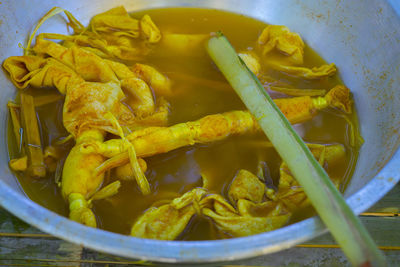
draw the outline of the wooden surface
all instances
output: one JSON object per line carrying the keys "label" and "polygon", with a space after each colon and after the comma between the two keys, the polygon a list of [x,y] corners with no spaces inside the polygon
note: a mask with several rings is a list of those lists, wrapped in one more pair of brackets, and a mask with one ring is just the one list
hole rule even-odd
{"label": "wooden surface", "polygon": [[[4,210],[0,208],[0,266],[81,266],[85,267],[100,266],[136,266],[159,265],[148,262],[137,261],[101,253],[55,238],[36,229],[21,221]],[[276,253],[255,258],[228,263],[215,264],[211,266],[348,266],[347,260],[330,235],[327,234],[290,249]],[[378,245],[386,255],[389,266],[400,266],[400,219],[399,215],[400,203],[400,185],[397,185],[390,193],[361,217],[361,219]]]}

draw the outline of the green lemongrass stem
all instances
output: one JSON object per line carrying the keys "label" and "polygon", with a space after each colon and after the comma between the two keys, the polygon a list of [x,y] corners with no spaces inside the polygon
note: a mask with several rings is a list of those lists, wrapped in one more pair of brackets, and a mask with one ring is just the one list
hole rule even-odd
{"label": "green lemongrass stem", "polygon": [[335,187],[324,170],[316,160],[303,141],[293,129],[291,125],[274,103],[254,74],[249,70],[222,33],[218,33],[209,40],[206,47],[209,54],[213,60],[240,97],[248,109],[255,117],[263,130],[302,187],[319,215],[334,237],[350,261],[354,266],[385,266],[385,259],[360,221],[347,204],[340,193]]}

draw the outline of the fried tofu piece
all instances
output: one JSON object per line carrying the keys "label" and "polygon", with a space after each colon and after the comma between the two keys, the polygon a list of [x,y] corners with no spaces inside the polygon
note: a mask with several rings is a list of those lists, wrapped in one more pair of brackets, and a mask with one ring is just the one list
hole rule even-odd
{"label": "fried tofu piece", "polygon": [[[291,211],[309,206],[310,203],[303,189],[292,175],[286,163],[282,162],[280,169],[280,179],[276,196],[279,200],[283,202],[286,207]],[[344,159],[345,155],[345,151],[343,146],[339,144],[335,145],[330,145],[308,144],[309,147],[314,156],[319,162],[323,166],[333,167]],[[340,181],[334,178],[331,178],[335,185],[338,187]]]}
{"label": "fried tofu piece", "polygon": [[138,63],[131,67],[131,69],[138,77],[142,79],[155,91],[156,95],[166,96],[170,96],[172,94],[171,87],[171,83],[169,79],[164,75],[159,72],[158,70],[151,66],[143,64]]}
{"label": "fried tofu piece", "polygon": [[334,63],[322,65],[323,66],[309,68],[305,67],[300,67],[284,65],[278,62],[268,62],[267,65],[276,70],[281,71],[290,75],[295,76],[301,78],[312,80],[324,78],[332,76],[337,73],[336,72],[336,68]]}
{"label": "fried tofu piece", "polygon": [[135,222],[131,229],[131,236],[143,238],[166,240],[174,240],[186,227],[190,220],[199,210],[199,203],[201,199],[207,192],[201,188],[195,188],[182,196],[174,199],[168,204],[163,205],[159,207],[151,207]]}
{"label": "fried tofu piece", "polygon": [[127,36],[133,38],[138,38],[140,34],[140,30],[139,21],[131,17],[123,6],[118,6],[120,7],[113,8],[105,12],[99,14],[95,16],[91,19],[89,27],[93,32],[98,33],[106,33],[111,35],[122,36]]}
{"label": "fried tofu piece", "polygon": [[260,65],[258,57],[253,53],[249,51],[245,51],[245,52],[238,53],[238,55],[243,61],[246,65],[256,76],[260,74],[261,70],[261,65]]}
{"label": "fried tofu piece", "polygon": [[11,80],[17,88],[22,89],[30,85],[34,87],[40,87],[53,86],[57,88],[60,93],[66,94],[68,88],[71,88],[84,81],[78,74],[68,67],[52,58],[44,58],[37,56],[19,56],[17,57],[9,57],[4,61],[3,66],[10,74]]}
{"label": "fried tofu piece", "polygon": [[274,49],[278,51],[287,56],[291,63],[298,65],[303,63],[304,49],[304,43],[299,35],[290,31],[287,27],[278,25],[267,25],[264,29],[258,39],[258,44],[260,47],[264,56]]}
{"label": "fried tofu piece", "polygon": [[228,191],[228,194],[232,204],[236,206],[236,208],[226,201],[222,196],[213,194],[204,198],[201,203],[204,207],[202,211],[204,215],[210,217],[215,223],[218,229],[235,237],[246,236],[270,231],[281,227],[288,222],[291,215],[280,202],[269,201],[264,197],[266,186],[253,174],[245,170],[240,170],[234,179]]}
{"label": "fried tofu piece", "polygon": [[156,43],[160,41],[162,36],[160,31],[153,21],[152,20],[150,16],[146,14],[141,18],[140,23],[140,28],[141,36],[150,43]]}

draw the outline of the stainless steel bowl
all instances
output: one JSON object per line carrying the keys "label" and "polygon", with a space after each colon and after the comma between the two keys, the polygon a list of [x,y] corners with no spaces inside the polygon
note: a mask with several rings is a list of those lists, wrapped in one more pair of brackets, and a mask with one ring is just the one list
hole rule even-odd
{"label": "stainless steel bowl", "polygon": [[[353,92],[361,126],[361,131],[365,140],[353,178],[345,193],[347,201],[356,213],[363,212],[385,195],[400,179],[400,73],[400,33],[399,4],[392,0],[387,2],[378,0],[358,1],[306,1],[286,0],[282,1],[266,0],[241,1],[237,0],[163,0],[125,0],[109,1],[105,0],[91,1],[65,0],[55,1],[22,0],[18,1],[3,1],[0,5],[0,62],[12,55],[22,55],[22,50],[18,47],[18,43],[24,43],[28,33],[42,16],[55,4],[70,11],[84,23],[88,23],[89,17],[118,5],[124,5],[129,11],[168,6],[194,6],[221,9],[243,14],[274,24],[284,24],[294,31],[300,33],[304,40],[329,62],[334,62],[338,67],[342,79]],[[1,124],[0,139],[2,143],[0,150],[0,204],[15,215],[34,226],[57,237],[97,250],[128,257],[161,262],[210,262],[234,260],[279,251],[324,233],[326,229],[317,216],[272,232],[241,238],[212,241],[160,241],[134,238],[97,229],[92,229],[68,220],[36,204],[26,197],[8,167],[8,157],[6,139],[6,128],[8,115],[6,107],[7,101],[15,96],[16,90],[7,77],[4,72],[0,72],[0,120]],[[44,24],[41,30],[48,32],[67,32],[64,22],[59,16]]]}

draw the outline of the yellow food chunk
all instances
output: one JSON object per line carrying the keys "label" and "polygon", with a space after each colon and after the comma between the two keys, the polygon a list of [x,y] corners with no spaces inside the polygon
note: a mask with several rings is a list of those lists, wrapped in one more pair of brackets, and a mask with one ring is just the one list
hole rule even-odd
{"label": "yellow food chunk", "polygon": [[236,203],[240,199],[246,199],[256,203],[262,202],[263,198],[265,189],[265,185],[253,174],[246,170],[242,169],[238,171],[238,172],[231,184],[228,195],[231,202]]}
{"label": "yellow food chunk", "polygon": [[156,43],[160,41],[161,37],[161,33],[160,31],[151,19],[151,18],[148,14],[144,15],[140,21],[140,28],[142,36],[150,43]]}
{"label": "yellow food chunk", "polygon": [[186,227],[192,216],[196,214],[196,206],[198,210],[198,203],[204,194],[206,193],[204,189],[198,188],[184,194],[183,196],[176,198],[168,204],[163,205],[159,207],[153,207],[149,209],[136,221],[131,229],[131,235],[136,237],[166,240],[174,240]]}
{"label": "yellow food chunk", "polygon": [[[302,188],[295,179],[292,175],[286,163],[282,162],[280,169],[280,179],[278,187],[278,190],[276,195],[278,199],[284,203],[288,210],[293,211],[300,208],[303,208],[310,205],[310,203],[307,197]],[[345,155],[344,147],[341,145],[326,145],[328,146],[313,144],[308,145],[313,154],[322,166],[327,166],[332,168],[339,163],[344,159]],[[335,179],[332,179],[337,186],[339,181]]]}
{"label": "yellow food chunk", "polygon": [[[172,240],[176,238],[186,227],[192,217],[196,214],[199,216],[206,216],[213,220],[217,226],[219,230],[234,236],[245,236],[260,233],[278,228],[286,224],[291,214],[286,211],[282,204],[269,201],[262,201],[265,190],[265,185],[260,182],[257,177],[245,170],[240,170],[229,189],[229,196],[238,204],[236,209],[219,194],[211,194],[207,195],[206,189],[200,188],[193,189],[182,196],[174,199],[170,203],[157,207],[153,207],[149,209],[136,221],[131,230],[131,236],[155,239]],[[252,193],[255,188],[256,200],[259,204],[247,199],[253,199]]]}
{"label": "yellow food chunk", "polygon": [[26,156],[19,158],[10,160],[9,164],[10,168],[14,171],[25,171],[27,168],[28,164],[28,160],[27,156]]}
{"label": "yellow food chunk", "polygon": [[126,101],[130,106],[133,110],[135,115],[140,118],[146,117],[154,112],[155,108],[154,106],[153,95],[148,85],[142,80],[133,76],[132,78],[124,79],[121,84],[121,87],[126,94],[131,97]]}
{"label": "yellow food chunk", "polygon": [[57,163],[58,161],[61,157],[61,152],[56,147],[52,146],[48,146],[44,149],[43,156],[45,165],[46,163],[46,168],[51,172],[55,172],[57,167]]}
{"label": "yellow food chunk", "polygon": [[334,63],[332,63],[328,65],[324,65],[317,67],[310,68],[302,67],[296,67],[292,66],[282,65],[278,62],[268,62],[268,65],[274,69],[277,70],[287,73],[287,74],[302,78],[313,80],[314,79],[320,79],[326,77],[333,76],[336,72],[336,68]]}
{"label": "yellow food chunk", "polygon": [[258,57],[255,54],[248,51],[244,52],[238,53],[239,57],[243,60],[246,65],[256,76],[259,75],[259,74],[261,70],[261,65],[260,65]]}
{"label": "yellow food chunk", "polygon": [[287,223],[290,217],[290,213],[288,213],[282,205],[270,202],[265,202],[260,204],[256,204],[243,200],[244,204],[242,210],[256,209],[263,210],[263,216],[251,216],[248,212],[240,214],[236,212],[232,212],[229,208],[227,210],[227,203],[221,205],[221,200],[214,200],[213,206],[210,208],[203,208],[203,214],[211,218],[215,223],[219,230],[229,234],[232,236],[237,237],[252,235],[270,231],[281,227]]}
{"label": "yellow food chunk", "polygon": [[83,82],[83,79],[71,69],[55,60],[51,58],[43,59],[42,57],[34,56],[20,56],[18,57],[9,57],[4,61],[3,66],[10,74],[11,80],[17,88],[25,88],[29,85],[36,87],[53,86],[57,88],[61,94],[66,94],[67,89]]}
{"label": "yellow food chunk", "polygon": [[103,117],[107,112],[111,112],[119,117],[119,114],[130,113],[129,109],[119,101],[125,96],[117,83],[106,83],[84,82],[71,89],[66,96],[63,111],[63,122],[66,129],[75,137],[79,136],[83,132],[88,129],[109,125],[109,121]]}
{"label": "yellow food chunk", "polygon": [[105,33],[118,36],[126,36],[130,37],[135,38],[139,37],[139,21],[130,17],[126,10],[123,6],[120,6],[109,10],[103,13],[98,14],[91,19],[89,28],[94,32]]}
{"label": "yellow food chunk", "polygon": [[[124,180],[135,180],[134,175],[131,164],[126,164],[116,168],[116,172],[115,174],[117,179]],[[138,157],[138,162],[143,172],[146,172],[147,168],[147,164],[146,163],[143,159],[139,158]]]}
{"label": "yellow food chunk", "polygon": [[65,199],[68,199],[68,196],[73,193],[80,193],[85,199],[89,199],[97,190],[102,183],[104,175],[94,175],[94,169],[104,161],[104,157],[96,153],[83,153],[84,149],[91,144],[103,140],[103,136],[96,131],[86,131],[76,140],[77,144],[72,148],[64,164],[62,178],[62,194]]}
{"label": "yellow food chunk", "polygon": [[132,121],[127,122],[126,125],[129,129],[131,131],[142,129],[146,127],[152,127],[157,126],[162,127],[166,127],[168,124],[169,107],[170,105],[164,98],[160,97],[156,105],[154,113],[150,115],[143,118],[136,118]]}
{"label": "yellow food chunk", "polygon": [[233,181],[227,193],[233,201],[237,200],[236,209],[230,204],[220,195],[211,195],[204,198],[201,203],[204,207],[202,210],[203,214],[211,218],[220,230],[234,236],[247,236],[273,230],[281,227],[288,222],[291,215],[280,202],[274,202],[262,199],[266,189],[265,185],[254,175],[249,172],[241,169]]}
{"label": "yellow food chunk", "polygon": [[148,65],[142,64],[137,63],[131,68],[134,73],[140,78],[142,79],[155,91],[156,95],[167,96],[171,95],[171,84],[169,79],[158,71],[155,68]]}
{"label": "yellow food chunk", "polygon": [[79,75],[86,81],[95,82],[100,82],[104,83],[112,81],[117,81],[117,77],[105,60],[102,59],[94,54],[87,51],[76,46],[69,48],[63,46],[54,42],[42,39],[38,39],[33,49],[37,54],[44,55],[48,55],[57,60],[76,72]]}
{"label": "yellow food chunk", "polygon": [[258,43],[262,49],[262,53],[264,56],[274,49],[279,51],[288,57],[291,63],[298,64],[303,64],[304,44],[300,36],[296,33],[291,32],[287,27],[278,25],[267,25],[261,34],[258,39]]}
{"label": "yellow food chunk", "polygon": [[71,193],[68,197],[69,206],[70,212],[69,218],[74,221],[81,223],[87,226],[93,227],[97,227],[97,223],[95,217],[93,213],[88,206],[90,206],[89,205],[85,198],[82,194],[76,193]]}

